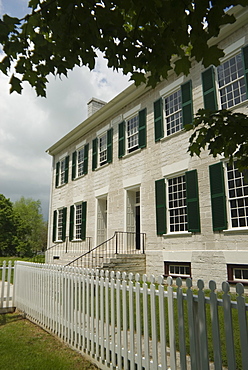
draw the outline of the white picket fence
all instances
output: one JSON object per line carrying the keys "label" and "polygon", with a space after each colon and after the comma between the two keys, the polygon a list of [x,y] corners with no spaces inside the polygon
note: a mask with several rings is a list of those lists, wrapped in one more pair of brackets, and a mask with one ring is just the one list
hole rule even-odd
{"label": "white picket fence", "polygon": [[10,260],[8,264],[7,265],[5,260],[0,268],[1,277],[0,280],[0,313],[13,312],[14,308],[13,307],[13,284],[11,284],[11,273],[14,268],[11,261]]}
{"label": "white picket fence", "polygon": [[[231,301],[228,283],[223,283],[223,295],[221,300],[217,298],[215,281],[209,281],[209,297],[205,297],[203,280],[198,280],[198,294],[194,294],[191,280],[187,279],[186,293],[183,293],[181,278],[177,278],[177,287],[172,287],[172,279],[168,277],[166,286],[162,275],[156,284],[153,275],[148,282],[146,274],[142,277],[117,273],[76,268],[23,262],[17,262],[15,266],[15,289],[14,302],[17,308],[26,313],[27,317],[54,334],[76,349],[90,356],[101,368],[122,369],[190,369],[194,370],[223,369],[248,369],[247,305],[243,296],[244,289],[242,284],[236,284],[237,298],[235,302]],[[223,365],[224,357],[227,364]],[[236,349],[239,342],[240,348]]]}

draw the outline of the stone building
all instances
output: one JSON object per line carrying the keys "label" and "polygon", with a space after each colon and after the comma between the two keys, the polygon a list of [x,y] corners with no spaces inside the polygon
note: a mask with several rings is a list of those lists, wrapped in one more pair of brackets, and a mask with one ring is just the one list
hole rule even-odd
{"label": "stone building", "polygon": [[[52,176],[47,261],[54,262],[56,258],[62,263],[66,254],[71,260],[85,253],[89,256],[88,250],[100,245],[104,251],[108,244],[114,255],[119,254],[117,269],[122,267],[121,261],[129,253],[128,263],[135,271],[184,277],[191,276],[194,280],[201,278],[205,280],[214,279],[219,283],[225,280],[248,282],[248,187],[242,174],[234,166],[229,166],[222,156],[214,159],[205,152],[199,157],[191,157],[187,151],[191,132],[184,131],[184,125],[192,121],[193,115],[202,107],[217,109],[227,108],[248,114],[247,86],[248,82],[248,8],[235,7],[230,12],[235,12],[237,20],[234,24],[223,27],[218,38],[213,40],[226,52],[220,66],[205,69],[201,64],[194,62],[189,76],[171,74],[154,89],[143,86],[130,86],[108,103],[94,99],[89,102],[88,118],[47,150],[53,158],[53,172]],[[143,247],[145,257],[139,261],[134,256],[143,254]],[[95,267],[101,268],[99,261]],[[115,242],[104,243],[109,239]],[[139,270],[139,264],[145,268]]]}

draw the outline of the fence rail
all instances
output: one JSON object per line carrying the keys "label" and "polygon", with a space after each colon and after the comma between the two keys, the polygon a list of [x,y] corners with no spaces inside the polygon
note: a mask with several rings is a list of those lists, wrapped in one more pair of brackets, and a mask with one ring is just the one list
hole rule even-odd
{"label": "fence rail", "polygon": [[166,287],[163,277],[159,277],[157,285],[153,276],[149,280],[145,274],[141,280],[139,275],[101,271],[78,268],[55,266],[22,262],[17,262],[15,269],[15,300],[17,308],[25,312],[29,318],[53,333],[78,350],[88,354],[102,367],[121,369],[190,369],[194,370],[223,369],[223,365],[229,369],[247,369],[248,359],[247,314],[248,306],[243,295],[244,289],[241,283],[236,285],[237,301],[231,301],[228,283],[223,283],[223,297],[218,299],[215,282],[210,281],[208,298],[205,296],[203,280],[199,280],[197,294],[192,289],[192,280],[187,278],[185,292],[182,287],[182,280],[178,277],[176,288],[172,286],[172,278],[168,278]]}
{"label": "fence rail", "polygon": [[6,261],[4,261],[2,265],[1,267],[0,265],[0,313],[12,312],[14,311],[13,294],[13,283],[12,285],[13,278],[13,274],[14,266],[12,266],[12,262],[10,260],[7,266]]}

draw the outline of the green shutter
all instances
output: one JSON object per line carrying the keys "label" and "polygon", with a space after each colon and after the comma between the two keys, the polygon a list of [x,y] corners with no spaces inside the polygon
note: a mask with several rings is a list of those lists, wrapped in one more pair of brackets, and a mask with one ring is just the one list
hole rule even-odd
{"label": "green shutter", "polygon": [[139,148],[145,148],[146,146],[146,119],[147,113],[146,108],[140,111],[139,112]]}
{"label": "green shutter", "polygon": [[97,167],[97,152],[98,144],[98,140],[96,137],[92,142],[92,170],[94,171]]}
{"label": "green shutter", "polygon": [[118,127],[119,138],[118,141],[118,157],[120,158],[124,156],[125,152],[125,123],[124,121],[120,123]]}
{"label": "green shutter", "polygon": [[65,159],[65,183],[68,183],[69,166],[69,157],[68,155]]}
{"label": "green shutter", "polygon": [[83,174],[87,174],[88,172],[88,156],[89,148],[89,144],[86,144],[84,147],[84,159],[83,170]]}
{"label": "green shutter", "polygon": [[73,151],[72,158],[72,180],[74,180],[76,176],[76,172],[77,158],[77,151],[75,151],[74,153]]}
{"label": "green shutter", "polygon": [[113,152],[113,128],[112,128],[107,131],[107,163],[111,163],[112,162]]}
{"label": "green shutter", "polygon": [[162,235],[166,233],[166,202],[165,185],[165,181],[166,180],[163,179],[155,181],[155,188],[156,208],[156,219],[157,231],[157,235]]}
{"label": "green shutter", "polygon": [[200,219],[199,204],[198,183],[197,171],[196,170],[192,170],[185,173],[186,185],[186,197],[187,211],[188,231],[193,232],[199,232],[201,231],[200,226]]}
{"label": "green shutter", "polygon": [[243,48],[242,47],[242,52],[244,68],[244,73],[246,88],[246,92],[247,98],[248,100],[248,45]]}
{"label": "green shutter", "polygon": [[155,137],[155,141],[159,141],[160,139],[164,137],[163,117],[163,103],[162,98],[161,98],[154,102],[154,123]]}
{"label": "green shutter", "polygon": [[55,242],[57,237],[57,211],[55,210],[53,214],[53,236],[52,241]]}
{"label": "green shutter", "polygon": [[227,228],[226,204],[224,177],[223,166],[221,162],[218,163],[210,166],[209,165],[210,181],[211,198],[212,212],[212,216],[213,230],[215,231],[219,230],[223,230]]}
{"label": "green shutter", "polygon": [[59,181],[60,167],[60,162],[57,162],[56,165],[56,179],[55,186],[58,187],[59,185]]}
{"label": "green shutter", "polygon": [[182,118],[183,126],[187,125],[188,124],[192,124],[193,118],[193,110],[192,91],[192,82],[191,80],[181,85],[182,106]]}
{"label": "green shutter", "polygon": [[69,239],[70,241],[73,240],[74,236],[74,214],[75,208],[73,204],[71,207],[70,205],[70,222],[69,235]]}
{"label": "green shutter", "polygon": [[63,208],[63,213],[62,228],[62,241],[64,242],[66,238],[66,224],[67,212],[67,208],[65,208],[67,207]]}
{"label": "green shutter", "polygon": [[212,66],[206,70],[202,73],[202,83],[203,91],[204,105],[205,109],[213,110],[214,111],[218,109],[216,94],[215,79],[214,67]]}
{"label": "green shutter", "polygon": [[86,220],[87,206],[87,202],[82,202],[82,215],[81,232],[81,239],[84,240],[86,239]]}

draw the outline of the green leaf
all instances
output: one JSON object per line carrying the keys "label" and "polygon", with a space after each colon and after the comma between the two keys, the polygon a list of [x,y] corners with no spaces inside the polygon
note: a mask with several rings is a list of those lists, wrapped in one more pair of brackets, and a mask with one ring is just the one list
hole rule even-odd
{"label": "green leaf", "polygon": [[15,91],[20,94],[21,94],[22,88],[20,79],[16,78],[13,74],[10,80],[11,87],[10,89],[10,93],[11,93]]}

